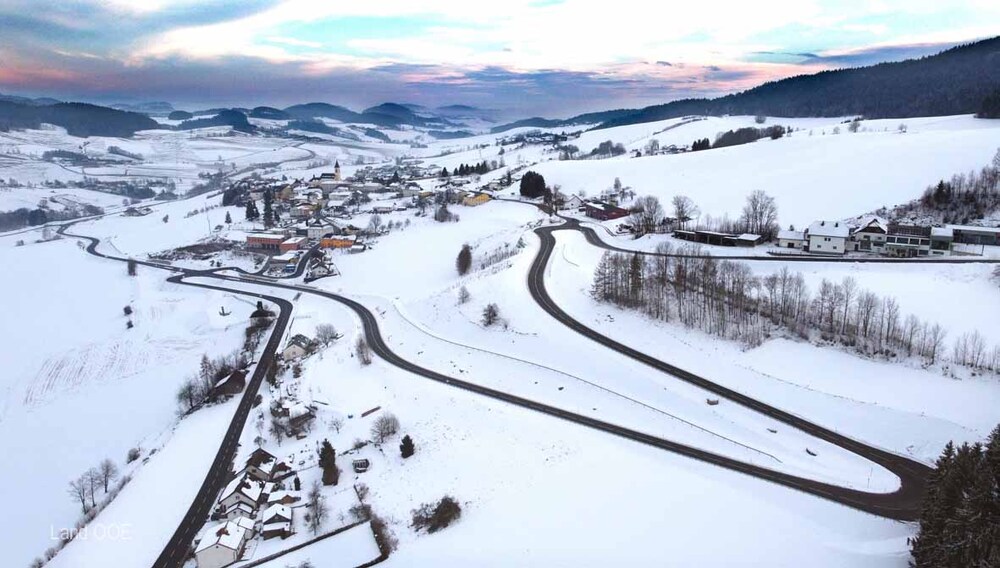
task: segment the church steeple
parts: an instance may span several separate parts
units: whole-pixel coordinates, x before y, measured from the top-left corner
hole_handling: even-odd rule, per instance
[[[339,163],[339,159],[335,162],[334,173],[334,178],[337,182],[341,180],[341,171]]]

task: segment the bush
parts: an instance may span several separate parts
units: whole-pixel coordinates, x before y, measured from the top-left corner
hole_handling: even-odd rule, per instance
[[[376,515],[371,515],[371,526],[377,546],[383,556],[387,557],[398,547],[398,541],[392,532],[388,527],[387,523],[380,517]]]
[[[520,195],[530,198],[535,198],[542,197],[545,191],[545,181],[543,176],[533,171],[527,171],[522,177],[520,183]]]
[[[140,457],[141,451],[140,447],[134,447],[129,449],[127,453],[126,459],[126,463],[131,463],[135,461]]]
[[[496,323],[499,318],[499,307],[494,303],[489,303],[484,309],[482,315],[482,324],[487,327],[491,326]]]
[[[459,518],[461,514],[461,508],[458,502],[450,496],[445,495],[437,504],[424,504],[420,508],[413,511],[412,525],[414,530],[418,531],[425,528],[429,534],[447,527],[453,522]]]

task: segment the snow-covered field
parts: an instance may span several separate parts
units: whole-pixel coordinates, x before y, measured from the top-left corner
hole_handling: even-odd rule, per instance
[[[332,322],[344,337],[303,362],[301,379],[285,373],[283,391],[262,388],[266,403],[292,388],[319,408],[312,434],[304,440],[266,440],[265,448],[296,466],[304,486],[319,478],[315,447],[328,438],[340,454],[370,436],[371,408],[395,414],[418,447],[415,457],[401,459],[396,437],[380,449],[369,445],[340,457],[341,484],[323,490],[332,511],[324,531],[349,524],[355,482],[370,487],[369,502],[401,541],[386,566],[491,565],[731,565],[905,567],[914,528],[416,377],[379,360],[362,367],[353,353],[361,322],[333,300],[280,291],[296,305],[288,336]],[[0,288],[12,299],[0,327],[5,372],[0,380],[0,451],[17,458],[0,496],[20,513],[4,536],[6,559],[23,566],[51,545],[51,528],[72,527],[80,508],[65,491],[69,481],[107,456],[122,465],[128,448],[142,446],[144,459],[129,467],[133,479],[95,523],[129,527],[130,541],[112,543],[79,539],[59,555],[52,566],[148,566],[159,552],[199,488],[236,404],[213,406],[177,423],[174,393],[205,353],[218,356],[239,346],[251,302],[238,296],[165,283],[166,272],[144,267],[130,279],[123,264],[86,255],[72,238],[34,245],[35,233],[0,237],[0,261],[7,267]],[[377,239],[364,254],[332,254],[340,275],[316,281],[312,286],[355,298],[374,312],[388,346],[405,358],[439,372],[796,475],[872,491],[892,491],[899,480],[862,459],[730,403],[707,406],[705,392],[599,347],[548,317],[527,294],[526,272],[539,244],[530,229],[548,220],[531,206],[495,201],[476,208],[454,207],[459,223],[438,223],[409,211],[388,213],[383,220],[411,223]],[[331,169],[314,162],[340,159],[345,176],[367,163],[408,155],[445,168],[502,158],[509,167],[528,164],[566,192],[597,195],[618,177],[640,195],[690,195],[706,214],[736,216],[747,193],[760,188],[777,198],[783,224],[849,216],[914,198],[932,181],[986,164],[1000,145],[1000,125],[963,116],[905,120],[909,131],[897,133],[898,121],[865,121],[861,132],[850,134],[838,119],[767,119],[797,129],[790,138],[688,154],[561,162],[539,145],[499,152],[493,134],[410,147],[418,132],[390,132],[394,142],[297,142],[274,137],[217,136],[224,128],[190,132],[149,131],[129,140],[92,138],[88,151],[99,154],[112,144],[145,157],[127,175],[167,177],[184,189],[198,182],[197,172],[267,167],[275,176],[306,177]],[[545,281],[555,302],[581,321],[636,348],[860,440],[931,463],[946,441],[980,440],[996,424],[1000,382],[986,377],[951,379],[932,369],[866,360],[848,352],[776,338],[753,350],[594,302],[587,293],[600,252],[575,233],[561,232]],[[790,264],[814,289],[822,279],[856,278],[860,287],[898,299],[902,311],[943,325],[952,337],[977,328],[992,344],[1000,340],[1000,292],[985,266]],[[238,208],[222,208],[219,195],[161,204],[145,218],[113,215],[76,224],[72,232],[100,237],[104,253],[138,257],[214,237],[239,239],[252,228]],[[36,159],[45,149],[79,150],[80,140],[51,129],[0,135],[0,152],[25,157],[0,164],[0,178],[81,179],[83,175],[126,176],[125,166],[67,169]],[[752,117],[724,117],[678,125],[681,119],[583,133],[571,142],[585,152],[606,139],[639,150],[651,139],[678,145],[755,123]],[[369,527],[363,525],[270,563],[276,568],[310,559],[317,566],[356,566],[377,556]],[[463,505],[462,520],[438,534],[417,534],[409,526],[411,510],[449,493]],[[256,543],[249,556],[258,559],[308,537],[299,507],[295,537]],[[0,190],[0,210],[34,204],[47,189]],[[121,204],[117,196],[59,189],[69,197],[104,206]],[[473,246],[473,270],[460,278],[454,260],[462,244]],[[504,325],[486,329],[479,322],[487,303],[497,303]],[[238,460],[255,448],[253,419],[244,431]],[[372,470],[356,475],[348,465],[355,456],[371,459]],[[783,263],[755,263],[759,275],[782,269]],[[124,305],[133,306],[135,329],[125,330]],[[484,268],[481,261],[498,250],[510,256]],[[231,286],[256,292],[274,291],[252,283]],[[350,222],[365,227],[368,217],[360,214]],[[457,304],[463,285],[472,299]]]
[[[548,161],[534,168],[551,184],[560,184],[564,192],[572,194],[582,190],[592,197],[611,187],[616,176],[639,195],[656,195],[667,208],[674,195],[687,195],[699,206],[702,215],[738,217],[746,195],[761,189],[777,199],[781,225],[806,225],[817,219],[840,219],[917,198],[930,183],[985,166],[1000,147],[1000,126],[993,121],[980,120],[967,116],[926,119],[906,119],[908,130],[904,135],[895,130],[900,121],[878,120],[861,123],[870,130],[851,133],[836,119],[773,119],[767,123],[786,124],[798,129],[790,137],[713,150],[673,155],[581,161]],[[608,139],[638,147],[651,137],[663,144],[690,144],[693,140],[706,137],[713,139],[717,132],[753,125],[751,116],[705,119],[647,138],[640,136],[653,126],[593,131],[584,135],[598,141]],[[840,126],[840,134],[832,134],[832,128]],[[579,143],[581,150],[589,151],[587,144]]]

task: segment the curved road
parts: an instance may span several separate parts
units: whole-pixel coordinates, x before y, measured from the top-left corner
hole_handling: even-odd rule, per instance
[[[180,268],[136,260],[137,264],[176,273],[167,280],[176,283],[259,298],[279,305],[280,315],[202,486],[181,523],[155,563],[154,568],[170,568],[182,566],[191,545],[225,483],[238,446],[238,442],[268,365],[272,363],[290,318],[292,304],[282,298],[214,285],[186,282],[184,278],[199,277],[303,292],[333,300],[352,310],[361,320],[366,340],[377,355],[396,367],[436,382],[528,409],[794,489],[883,517],[906,521],[917,520],[925,483],[931,468],[902,456],[864,444],[637,351],[600,334],[570,317],[553,302],[544,285],[544,272],[555,245],[554,230],[587,230],[570,224],[535,229],[542,241],[542,247],[532,264],[528,279],[529,291],[543,309],[565,325],[600,344],[655,368],[862,456],[888,469],[900,478],[900,489],[891,493],[873,493],[842,487],[772,470],[559,408],[455,378],[420,366],[396,354],[383,339],[375,316],[359,302],[333,293],[306,286],[262,279],[251,275],[234,276],[219,274],[222,269],[197,270]],[[65,232],[71,223],[60,228],[60,234],[89,241],[85,251],[94,256],[124,262],[128,260],[98,252],[99,238]]]

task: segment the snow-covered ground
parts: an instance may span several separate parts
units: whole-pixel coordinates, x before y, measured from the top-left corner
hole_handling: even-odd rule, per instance
[[[320,323],[333,323],[344,337],[303,362],[300,379],[286,371],[282,390],[261,389],[266,403],[290,390],[319,409],[312,434],[304,440],[264,440],[265,448],[294,465],[304,486],[319,478],[315,446],[327,438],[341,454],[369,436],[370,423],[382,412],[394,413],[417,445],[417,454],[403,461],[396,437],[380,449],[369,445],[340,456],[341,483],[323,490],[332,511],[323,531],[349,524],[356,482],[370,487],[369,502],[401,541],[386,566],[489,565],[732,565],[906,567],[914,528],[423,379],[379,361],[362,367],[353,353],[361,322],[336,302],[306,294],[276,292],[296,304],[290,331],[312,336]],[[164,272],[140,266],[138,278],[127,278],[123,264],[86,255],[72,239],[14,247],[31,236],[0,236],[0,260],[7,268],[0,288],[12,299],[0,327],[6,372],[0,382],[0,450],[19,459],[0,492],[3,503],[20,505],[5,557],[22,566],[50,546],[50,527],[72,527],[80,508],[65,491],[68,482],[106,456],[121,464],[127,449],[139,445],[144,459],[130,467],[132,480],[95,523],[130,527],[128,542],[76,541],[57,558],[53,566],[145,566],[151,564],[196,494],[235,405],[216,406],[176,422],[174,394],[204,353],[219,355],[239,346],[251,302],[232,294],[167,284]],[[891,491],[896,477],[850,454],[727,402],[709,407],[704,392],[597,346],[548,317],[526,293],[526,272],[539,244],[530,230],[547,219],[532,207],[495,201],[476,208],[454,207],[459,223],[438,223],[405,210],[383,218],[411,224],[378,238],[364,254],[332,254],[340,274],[312,284],[359,300],[374,312],[386,342],[401,356],[436,371],[782,471],[871,491]],[[422,134],[411,130],[388,132],[395,142],[305,142],[258,136],[216,136],[226,129],[144,132],[130,140],[92,138],[88,151],[100,155],[110,144],[145,156],[127,175],[168,177],[184,189],[198,182],[197,172],[257,168],[294,178],[330,170],[318,162],[340,160],[345,175],[368,163],[415,155],[444,168],[502,158],[509,167],[529,164],[567,192],[597,195],[618,177],[640,195],[690,195],[707,215],[737,214],[747,193],[760,188],[777,197],[783,224],[849,216],[916,197],[934,180],[984,165],[1000,145],[1000,126],[966,116],[905,120],[909,132],[897,133],[898,121],[867,121],[852,135],[838,119],[767,119],[796,129],[790,138],[688,154],[562,162],[541,146],[498,148],[495,140],[518,131],[409,146]],[[984,377],[950,379],[933,370],[866,360],[844,351],[776,338],[753,350],[594,302],[587,293],[600,252],[578,234],[562,231],[545,279],[553,299],[582,322],[637,348],[845,434],[930,463],[947,440],[979,440],[995,425],[1000,383]],[[898,298],[902,311],[946,326],[951,337],[976,328],[993,343],[999,339],[1000,292],[983,266],[787,264],[815,287],[822,278],[854,277],[862,288]],[[222,208],[220,196],[159,204],[148,217],[110,216],[77,224],[72,231],[102,238],[101,251],[138,257],[214,237],[239,239],[250,229],[239,208]],[[67,169],[36,158],[47,149],[78,150],[82,140],[50,129],[0,135],[0,154],[25,156],[0,164],[0,178],[81,179],[83,175],[125,176],[125,166]],[[571,142],[585,152],[606,139],[638,150],[655,137],[663,147],[754,124],[753,117],[725,117],[679,125],[680,119],[583,133]],[[364,525],[272,562],[275,568],[311,559],[315,566],[355,566],[377,555],[369,528]],[[465,510],[458,524],[432,536],[409,528],[412,509],[452,494]],[[309,537],[297,507],[296,536],[255,544],[250,555],[258,559]],[[0,191],[0,210],[37,201],[41,189]],[[504,326],[486,329],[478,321],[486,303],[498,304]],[[473,271],[460,278],[454,265],[462,244],[473,246]],[[258,434],[251,415],[237,460],[247,457]],[[65,194],[107,207],[121,202],[114,195]],[[349,464],[356,456],[371,459],[371,471],[355,475]],[[132,304],[136,328],[126,331],[122,306]],[[760,275],[782,268],[783,263],[755,263]],[[510,256],[483,268],[485,257],[506,250]],[[227,283],[235,288],[275,293],[259,285]],[[464,306],[456,301],[463,285],[472,297]],[[365,227],[364,213],[350,222]]]
[[[134,279],[127,276],[123,263],[93,258],[79,248],[76,239],[62,239],[46,243],[0,247],[0,258],[6,267],[1,287],[8,300],[0,327],[4,366],[0,381],[0,450],[17,458],[18,466],[10,469],[0,489],[0,500],[20,507],[18,522],[7,526],[5,557],[21,566],[53,544],[49,528],[73,527],[81,508],[66,491],[69,482],[106,457],[123,469],[127,449],[140,445],[146,454],[164,443],[175,420],[175,393],[178,385],[197,370],[201,354],[221,355],[239,346],[251,304],[228,294],[201,291],[164,282],[165,273],[142,268]],[[135,328],[127,330],[123,307],[130,304]],[[189,467],[201,466],[203,460],[193,457]],[[221,306],[233,315],[219,316]]]
[[[616,176],[639,195],[656,195],[667,209],[674,195],[687,195],[699,206],[702,215],[738,217],[746,196],[756,190],[764,190],[778,201],[780,224],[806,225],[817,219],[839,219],[918,198],[928,185],[986,165],[1000,146],[1000,124],[961,115],[929,119],[907,119],[908,130],[904,135],[894,130],[900,121],[863,121],[868,130],[851,133],[836,119],[773,119],[774,123],[791,125],[797,129],[792,135],[778,140],[765,139],[750,144],[691,153],[633,158],[625,156],[613,159],[576,161],[548,161],[533,168],[544,176],[548,184],[560,184],[564,192],[574,194],[582,190],[591,197],[612,186]],[[684,144],[731,129],[754,125],[751,117],[730,117],[702,120],[653,136],[662,144]],[[589,132],[584,136],[641,146],[645,139],[639,135],[654,127],[646,126],[646,130],[630,127]],[[840,134],[832,134],[832,128],[840,126]]]

